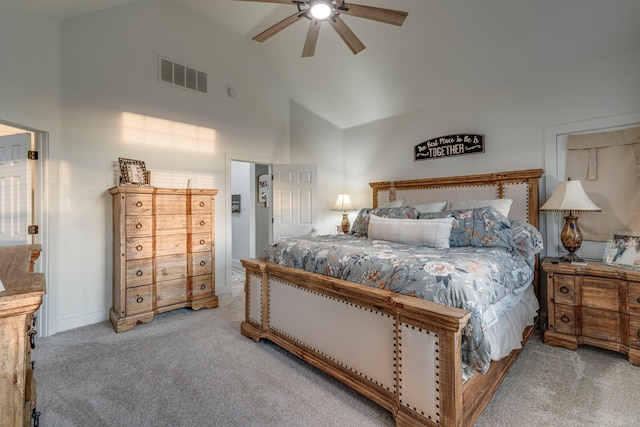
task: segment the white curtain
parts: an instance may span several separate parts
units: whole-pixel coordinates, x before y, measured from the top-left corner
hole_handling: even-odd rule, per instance
[[[585,240],[600,241],[607,241],[613,233],[621,231],[640,231],[640,126],[616,131],[569,135],[567,143],[567,156],[566,175],[572,179],[581,181],[585,190],[591,199],[601,208],[602,212],[581,213],[579,223]]]

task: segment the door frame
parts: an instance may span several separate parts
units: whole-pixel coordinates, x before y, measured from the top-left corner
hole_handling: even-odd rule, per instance
[[[48,336],[49,323],[48,318],[50,312],[49,307],[50,284],[49,275],[49,235],[48,231],[49,223],[49,204],[48,193],[46,189],[47,178],[49,171],[49,132],[0,119],[0,124],[27,132],[32,135],[32,148],[38,152],[38,160],[33,163],[29,171],[32,175],[32,186],[34,190],[32,197],[32,214],[33,222],[39,226],[38,234],[34,235],[32,241],[42,246],[42,253],[34,265],[34,271],[44,273],[48,291],[44,294],[41,306],[38,311],[36,325],[39,336]]]
[[[225,188],[224,201],[222,208],[225,213],[225,244],[225,283],[231,283],[231,273],[233,266],[233,262],[232,247],[233,243],[232,228],[232,216],[230,207],[231,193],[232,195],[231,184],[231,166],[233,161],[243,162],[247,163],[268,165],[271,171],[273,161],[271,158],[264,157],[242,152],[225,152]],[[250,239],[255,240],[255,229],[251,234]],[[269,231],[271,236],[272,230]]]

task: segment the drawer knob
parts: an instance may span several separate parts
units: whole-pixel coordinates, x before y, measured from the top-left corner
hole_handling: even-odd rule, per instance
[[[33,424],[34,427],[39,427],[39,418],[41,414],[42,413],[38,411],[34,408],[32,412]]]
[[[35,370],[35,361],[31,361],[31,369],[34,370]]]
[[[137,270],[136,272],[136,276],[140,277],[140,276],[144,275],[143,274],[142,270]]]
[[[640,330],[637,332],[637,336],[640,337]]]
[[[140,230],[143,226],[141,223],[137,223],[135,227],[136,227],[136,229]]]
[[[203,226],[205,225],[205,221],[200,221],[200,225]]]
[[[640,297],[638,297],[637,300],[638,303],[640,303]]]
[[[567,315],[563,315],[561,318],[561,321],[564,323],[568,323],[570,320],[568,316]]]
[[[206,243],[204,239],[201,239],[200,241],[200,245],[204,245]],[[639,301],[640,303],[640,299],[639,297]]]
[[[200,261],[200,266],[205,266],[206,264],[207,263],[203,260]]]
[[[204,207],[205,205],[205,203],[201,201],[199,204],[200,207]]]
[[[206,289],[206,285],[204,284],[202,284],[200,288],[201,290],[205,290]],[[639,333],[640,335],[640,332]]]
[[[139,201],[137,202],[136,203],[136,207],[142,207],[143,205],[144,204],[140,201]]]
[[[137,303],[142,303],[144,301],[143,297],[139,296],[138,296],[136,300]]]
[[[33,349],[35,348],[35,337],[36,333],[37,332],[33,331],[29,333],[30,348]]]
[[[568,294],[570,290],[566,286],[562,286],[560,289],[560,292],[564,294]]]
[[[136,248],[137,251],[142,251],[143,247],[142,245],[137,245]]]

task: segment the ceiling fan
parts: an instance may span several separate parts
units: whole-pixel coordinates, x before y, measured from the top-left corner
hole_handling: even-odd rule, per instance
[[[303,18],[311,20],[302,53],[302,57],[310,57],[314,55],[321,23],[326,21],[330,24],[353,53],[357,54],[366,47],[361,41],[345,23],[339,15],[348,15],[394,25],[401,26],[408,14],[407,12],[376,7],[353,4],[338,0],[235,0],[239,1],[248,1],[268,3],[289,4],[297,6],[298,11],[292,15],[282,20],[254,37],[253,41],[264,42],[279,32]]]

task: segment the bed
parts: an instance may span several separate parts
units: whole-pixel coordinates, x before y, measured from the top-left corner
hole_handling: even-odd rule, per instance
[[[267,339],[331,375],[390,411],[399,426],[460,426],[473,424],[489,401],[536,327],[535,313],[516,332],[518,342],[507,349],[482,351],[481,346],[485,340],[478,330],[487,329],[477,318],[488,315],[484,307],[478,312],[475,303],[458,304],[461,308],[423,299],[421,294],[436,286],[438,295],[449,291],[455,281],[447,273],[437,274],[434,283],[424,288],[409,285],[409,290],[393,287],[398,274],[389,278],[377,270],[367,287],[350,277],[345,263],[331,264],[330,260],[352,258],[361,249],[349,247],[348,240],[360,237],[360,244],[376,246],[375,260],[395,257],[398,252],[409,252],[422,263],[424,256],[421,251],[433,252],[432,248],[416,248],[413,242],[390,243],[377,238],[396,224],[379,223],[378,210],[372,215],[369,211],[369,230],[376,236],[324,236],[276,243],[264,251],[260,259],[241,260],[246,272],[246,315],[241,327],[242,334],[256,341]],[[391,206],[402,200],[410,218],[423,222],[429,227],[443,218],[451,218],[450,212],[419,213],[415,219],[413,207],[447,203],[448,207],[458,207],[452,212],[472,212],[476,224],[504,224],[533,232],[538,228],[539,180],[544,171],[536,169],[486,174],[370,183],[373,192],[372,207]],[[501,294],[528,294],[528,310],[537,309],[538,281],[538,255],[529,252],[521,267],[506,267],[510,270],[523,269],[521,283]],[[322,262],[314,258],[315,269],[305,270],[286,245],[303,247],[308,252],[323,253]],[[489,265],[489,275],[504,276],[492,261],[475,261],[478,271],[472,271],[467,281],[482,281],[482,269]],[[468,200],[512,201],[508,211],[500,213],[500,208],[469,207]],[[498,251],[483,234],[469,251],[481,257]],[[466,248],[453,245],[438,257],[447,261],[466,258]],[[333,256],[322,249],[310,249],[321,242],[346,251]],[[427,283],[425,278],[415,278],[419,269],[412,266],[409,283]],[[361,211],[352,228],[358,231],[366,212]],[[460,220],[457,216],[449,230],[452,237]],[[276,258],[278,253],[287,255],[288,263]],[[496,317],[508,316],[509,310],[504,309]],[[521,305],[523,297],[513,300],[513,305]],[[403,266],[415,262],[402,260]],[[501,239],[503,245],[514,244]],[[470,270],[456,266],[457,271]],[[387,267],[374,267],[381,271]],[[362,278],[361,270],[355,274]]]

